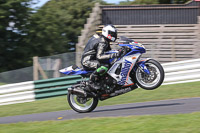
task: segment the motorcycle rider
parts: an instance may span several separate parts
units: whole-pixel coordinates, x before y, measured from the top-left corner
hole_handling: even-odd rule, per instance
[[[81,62],[82,65],[85,70],[95,70],[90,76],[90,80],[89,84],[91,91],[94,91],[100,89],[100,87],[97,82],[100,76],[104,75],[107,71],[109,67],[109,64],[102,63],[104,62],[102,61],[108,60],[115,57],[121,57],[119,56],[123,53],[119,49],[118,53],[106,54],[104,53],[107,51],[111,50],[110,44],[111,40],[113,42],[115,42],[117,38],[117,29],[112,25],[106,25],[102,30],[102,35],[100,35],[96,34],[91,37],[85,47],[84,50],[82,57]]]

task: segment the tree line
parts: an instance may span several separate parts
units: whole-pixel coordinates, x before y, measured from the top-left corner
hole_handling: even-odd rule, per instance
[[[16,69],[32,65],[32,56],[47,56],[61,53],[70,52],[75,50],[75,45],[78,41],[78,37],[81,33],[81,29],[83,29],[85,23],[93,7],[95,2],[99,2],[102,4],[110,4],[100,0],[51,0],[39,9],[31,9],[32,0],[0,0],[0,72]],[[139,0],[131,1],[127,0],[127,1],[118,3],[121,5],[140,4],[163,4],[170,3],[172,0]],[[188,1],[186,0],[182,0],[182,3]],[[178,0],[173,0],[174,4]]]
[[[73,51],[79,35],[91,11],[94,4],[94,0],[52,0],[46,3],[45,5],[38,9],[31,9],[32,0],[0,0],[0,64],[0,72],[5,71],[16,69],[32,65],[32,56],[46,56]]]
[[[182,4],[187,2],[191,0],[133,0],[135,1],[129,0],[125,0],[127,1],[123,1],[118,4],[121,5],[129,5],[136,4],[141,5],[156,4]]]

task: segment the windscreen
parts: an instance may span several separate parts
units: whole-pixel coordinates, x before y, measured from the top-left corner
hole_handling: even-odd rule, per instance
[[[128,43],[133,42],[135,41],[124,36],[120,36],[119,41],[117,42],[122,43]]]

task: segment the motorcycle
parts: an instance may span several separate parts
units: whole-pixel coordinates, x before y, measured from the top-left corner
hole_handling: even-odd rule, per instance
[[[68,92],[67,99],[69,104],[71,108],[77,112],[82,113],[90,112],[94,110],[100,100],[102,101],[107,99],[113,97],[129,92],[139,87],[148,90],[152,90],[157,88],[163,83],[164,77],[164,72],[163,68],[159,62],[153,59],[149,58],[141,60],[142,54],[146,52],[145,47],[141,43],[135,42],[131,39],[122,36],[119,40],[118,44],[121,48],[123,52],[121,56],[117,58],[110,59],[107,63],[109,63],[111,67],[108,69],[107,73],[100,77],[98,84],[100,85],[101,89],[99,89],[95,92],[87,91],[89,86],[89,82],[88,78],[92,71],[87,71],[76,66],[71,66],[60,70],[60,72],[69,75],[80,75],[83,77],[81,81],[74,85],[70,88],[68,88]],[[107,52],[107,54],[113,53],[118,51],[112,50]]]

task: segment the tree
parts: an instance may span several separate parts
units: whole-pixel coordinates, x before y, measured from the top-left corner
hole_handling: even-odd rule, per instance
[[[0,71],[15,69],[25,66],[29,63],[27,63],[28,58],[27,57],[28,53],[27,46],[24,39],[26,37],[27,33],[27,25],[29,20],[30,14],[30,8],[28,7],[30,0],[1,0],[0,3]]]
[[[145,5],[154,4],[158,4],[158,0],[136,0],[132,2],[132,4]]]
[[[142,5],[157,4],[182,4],[187,2],[191,0],[136,0],[132,1],[128,0],[126,1],[124,1],[120,2],[120,5],[135,5],[133,4]]]
[[[93,0],[51,0],[34,14],[31,19],[31,23],[28,34],[29,38],[27,39],[27,43],[30,44],[33,55],[42,56],[52,55],[65,52],[69,52],[70,48],[74,46],[73,44],[77,43],[78,39],[78,37],[80,34],[86,21],[86,18],[88,18],[94,4]]]
[[[132,3],[132,1],[128,0],[124,1],[119,2],[119,5],[131,5]]]
[[[132,1],[128,0],[127,1],[123,1],[118,4],[123,5],[136,5],[134,4],[141,5],[145,5],[154,4],[158,4],[158,0],[136,0]]]
[[[77,42],[82,29],[91,11],[94,4],[94,0],[52,0],[36,11],[34,12],[29,8],[32,0],[1,0],[0,3],[0,60],[0,72],[9,70],[16,69],[32,65],[32,56],[47,56],[70,51],[74,47]]]
[[[159,0],[159,3],[162,4],[183,4],[191,0]]]

